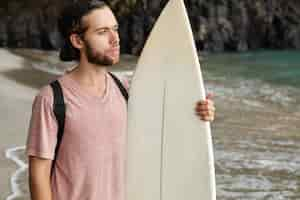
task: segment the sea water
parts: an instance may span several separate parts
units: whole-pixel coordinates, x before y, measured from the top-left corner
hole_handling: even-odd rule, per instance
[[[216,119],[212,126],[215,155],[215,162],[217,182],[217,200],[224,200],[240,199],[247,200],[287,200],[300,199],[300,72],[300,51],[258,51],[243,53],[230,53],[206,56],[201,65],[202,67],[207,91],[215,93]]]

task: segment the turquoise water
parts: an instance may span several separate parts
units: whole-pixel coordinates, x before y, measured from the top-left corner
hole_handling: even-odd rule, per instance
[[[279,104],[291,108],[300,106],[296,103],[300,101],[300,51],[255,51],[257,52],[237,53],[228,53],[209,55],[205,57],[201,64],[204,78],[209,84],[207,84],[207,90],[212,90],[217,95],[224,97],[233,96],[241,98],[243,97],[255,101]]]
[[[203,64],[210,71],[217,75],[221,76],[225,76],[229,78],[239,77],[243,77],[246,79],[259,79],[273,84],[293,86],[294,87],[300,87],[300,51],[258,51],[254,52],[250,52],[237,54],[238,53],[230,53],[215,55],[208,56]]]

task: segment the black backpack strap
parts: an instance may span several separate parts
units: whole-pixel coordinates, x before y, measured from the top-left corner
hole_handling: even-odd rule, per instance
[[[55,150],[54,161],[53,159],[51,173],[52,174],[56,160],[58,152],[62,139],[64,131],[65,121],[65,114],[66,110],[64,98],[62,90],[60,83],[56,80],[56,81],[50,83],[51,88],[52,86],[53,94],[53,111],[55,115],[57,122],[58,125],[57,142]]]
[[[113,74],[110,72],[109,73],[114,80],[117,85],[119,88],[126,101],[128,101],[129,95],[126,89],[123,85],[121,81]]]
[[[50,85],[53,91],[53,99],[54,97],[53,104],[53,111],[57,121],[58,127],[57,139],[57,143],[55,148],[55,152],[54,159],[52,162],[51,176],[52,175],[55,164],[57,157],[58,152],[63,136],[65,124],[65,118],[66,108],[62,89],[60,84],[57,80],[52,82],[51,81]],[[128,101],[129,96],[127,91],[121,82],[116,76],[109,72],[109,73],[119,88],[126,101]]]

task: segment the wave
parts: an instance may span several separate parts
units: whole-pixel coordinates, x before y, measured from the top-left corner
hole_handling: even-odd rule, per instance
[[[20,187],[21,186],[17,183],[21,174],[23,174],[26,170],[28,166],[27,165],[24,161],[19,158],[17,152],[25,150],[25,146],[21,146],[19,147],[15,147],[7,149],[5,153],[7,159],[9,159],[15,162],[19,167],[16,171],[11,177],[10,181],[11,185],[12,194],[7,197],[6,200],[13,200],[24,195],[21,190]]]

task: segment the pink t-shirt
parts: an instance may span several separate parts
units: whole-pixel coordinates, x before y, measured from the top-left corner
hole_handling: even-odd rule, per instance
[[[59,78],[63,91],[66,107],[66,113],[64,134],[59,150],[53,175],[51,178],[51,184],[53,196],[53,200],[123,200],[124,196],[126,147],[127,113],[127,104],[118,87],[110,75],[106,74],[107,78],[107,89],[105,93],[102,97],[94,96],[83,90],[77,82],[65,75]],[[42,88],[40,92],[36,97],[33,104],[32,114],[27,142],[27,154],[29,155],[53,160],[57,137],[57,123],[53,111],[53,95],[51,87],[49,85]],[[129,88],[126,82],[125,87]]]

